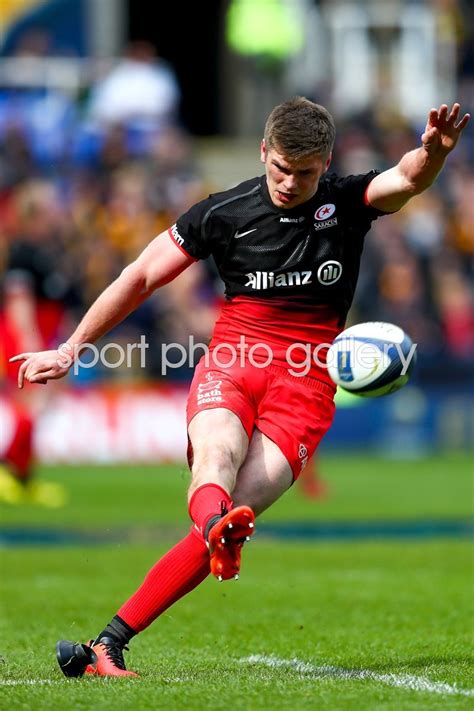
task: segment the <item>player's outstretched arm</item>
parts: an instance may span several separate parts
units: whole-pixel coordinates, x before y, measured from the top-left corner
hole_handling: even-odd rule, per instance
[[[448,154],[455,148],[460,136],[470,119],[470,115],[466,114],[459,121],[460,105],[456,102],[450,111],[445,103],[438,109],[430,109],[425,130],[421,137],[422,146],[409,152],[403,156],[398,165],[376,176],[369,185],[367,193],[368,202],[374,207],[389,212],[393,212],[399,209],[412,197],[422,192],[432,184],[441,170]]]
[[[167,232],[163,232],[150,243],[135,261],[126,267],[115,281],[107,287],[89,309],[68,341],[57,350],[21,353],[12,358],[11,362],[22,361],[18,374],[18,385],[21,389],[25,382],[44,384],[49,380],[62,378],[67,374],[83,344],[91,344],[104,335],[123,320],[159,287],[170,282],[190,265],[194,260],[179,249]]]

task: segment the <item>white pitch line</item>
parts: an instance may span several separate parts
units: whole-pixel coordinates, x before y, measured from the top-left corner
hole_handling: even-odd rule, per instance
[[[1,680],[0,678],[0,686],[8,686],[31,685],[49,685],[55,683],[51,680],[39,680],[31,679],[15,680],[11,679]]]
[[[284,668],[291,669],[297,672],[301,678],[319,679],[334,678],[346,681],[355,680],[366,680],[379,682],[394,687],[421,692],[445,695],[458,695],[470,697],[474,697],[474,689],[464,689],[442,682],[438,682],[422,677],[408,674],[380,673],[367,669],[349,669],[328,665],[317,666],[297,659],[283,659],[272,656],[260,655],[252,655],[241,660],[241,663],[260,664],[270,668]]]

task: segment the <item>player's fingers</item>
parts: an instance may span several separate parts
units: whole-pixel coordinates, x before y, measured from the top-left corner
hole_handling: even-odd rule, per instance
[[[20,367],[18,372],[18,376],[17,380],[19,389],[22,389],[24,384],[25,372],[28,366],[28,361],[25,361]]]
[[[40,371],[41,373],[41,367],[40,367],[35,363],[29,362],[31,363],[27,363],[27,367],[26,368],[24,377],[28,382],[32,382],[32,378],[36,376]]]
[[[459,132],[463,130],[468,123],[471,117],[467,112],[455,127],[455,129]]]
[[[57,372],[52,369],[45,371],[40,371],[30,377],[29,382],[33,383],[37,383],[46,384],[47,380],[54,378]]]
[[[458,103],[454,103],[451,111],[448,118],[448,123],[454,123],[457,118],[459,114],[460,108],[460,104]]]
[[[21,360],[25,360],[31,356],[31,353],[21,353],[10,358],[9,361],[9,362],[13,362],[11,363]]]
[[[423,144],[426,145],[431,144],[435,139],[438,133],[439,133],[437,127],[433,126],[425,131],[421,138]]]
[[[436,125],[438,120],[438,110],[434,108],[432,108],[429,113],[428,115],[428,119],[427,128],[430,126]]]
[[[440,108],[438,114],[438,120],[441,121],[445,121],[448,113],[448,107],[446,104],[442,104]]]

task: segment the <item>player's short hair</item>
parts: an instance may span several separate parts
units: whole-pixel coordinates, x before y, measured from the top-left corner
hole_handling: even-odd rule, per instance
[[[316,154],[326,157],[330,154],[334,144],[336,131],[333,117],[324,107],[309,100],[304,97],[296,97],[276,106],[269,115],[265,127],[264,136],[265,144],[268,149],[274,149],[295,160],[301,159]]]

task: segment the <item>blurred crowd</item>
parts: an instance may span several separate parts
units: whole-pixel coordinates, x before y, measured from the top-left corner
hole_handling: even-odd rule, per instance
[[[193,140],[179,120],[179,88],[171,68],[155,58],[148,45],[137,43],[125,58],[94,86],[81,106],[55,91],[0,89],[0,271],[4,274],[2,295],[3,337],[22,350],[56,345],[67,337],[88,306],[153,237],[174,222],[180,214],[211,191],[231,186],[206,184],[194,159]],[[474,355],[473,274],[474,139],[471,126],[434,187],[391,218],[376,221],[368,239],[351,321],[384,320],[402,325],[419,345],[426,379],[449,380],[466,371]],[[150,345],[146,369],[86,369],[75,380],[160,377],[161,343],[186,343],[190,332],[200,341],[207,341],[222,295],[213,264],[197,263],[172,284],[158,291],[107,338],[118,343],[138,340],[144,332]],[[339,123],[333,168],[343,175],[394,166],[404,152],[418,145],[422,127],[409,125],[398,116],[388,115],[381,108]],[[175,370],[170,376],[188,378],[190,370]],[[5,333],[6,325],[14,320],[17,324],[15,333]]]

